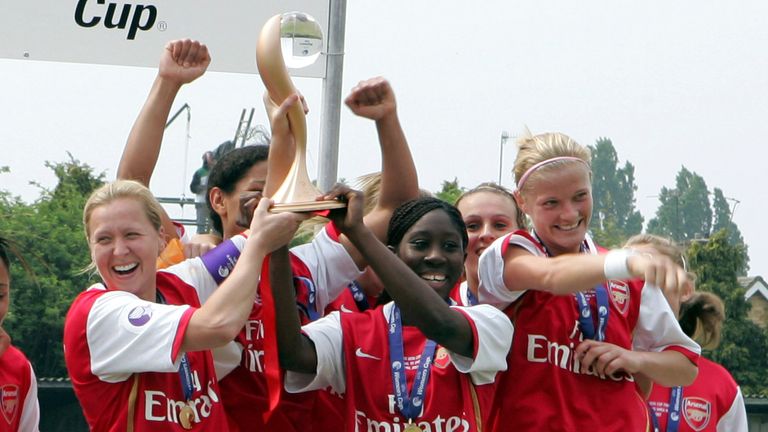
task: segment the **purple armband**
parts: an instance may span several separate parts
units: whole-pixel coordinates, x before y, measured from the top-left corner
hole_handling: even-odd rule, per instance
[[[215,248],[202,256],[201,259],[206,268],[217,284],[220,284],[232,271],[241,253],[231,238],[223,242]]]

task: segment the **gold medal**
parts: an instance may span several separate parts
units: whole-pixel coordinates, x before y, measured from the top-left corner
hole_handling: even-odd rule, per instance
[[[403,432],[422,432],[422,430],[417,424],[410,422],[404,427]]]
[[[181,408],[179,415],[179,421],[181,425],[184,429],[188,430],[192,429],[193,421],[195,417],[194,411],[188,403]]]

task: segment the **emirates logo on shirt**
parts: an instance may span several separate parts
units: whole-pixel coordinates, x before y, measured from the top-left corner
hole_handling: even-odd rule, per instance
[[[626,315],[629,305],[630,299],[628,286],[625,282],[616,280],[607,281],[611,300],[616,308],[624,315]]]
[[[15,385],[5,385],[0,388],[0,399],[2,406],[2,414],[8,424],[12,424],[16,417],[19,399],[19,388]]]
[[[701,431],[708,425],[711,415],[711,406],[710,402],[702,398],[696,397],[689,397],[683,399],[683,412],[686,423],[695,431]]]

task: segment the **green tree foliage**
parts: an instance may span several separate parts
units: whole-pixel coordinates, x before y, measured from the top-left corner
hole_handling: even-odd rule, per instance
[[[442,189],[436,193],[436,197],[451,204],[454,204],[458,198],[465,190],[464,188],[460,186],[457,178],[453,178],[455,180],[451,181],[446,180],[442,182]]]
[[[5,326],[15,345],[19,346],[30,359],[39,377],[66,376],[62,348],[62,338],[64,317],[73,298],[93,281],[79,271],[88,265],[90,258],[82,227],[82,211],[85,201],[92,190],[103,182],[104,174],[95,175],[92,168],[78,161],[70,155],[70,160],[62,163],[45,163],[55,174],[59,182],[53,190],[42,188],[40,197],[30,205],[6,191],[0,191],[0,232],[15,241],[34,274],[27,274],[20,265],[12,266],[12,304]]]
[[[694,172],[682,167],[676,178],[676,186],[673,190],[663,187],[659,196],[660,204],[655,217],[649,221],[648,229],[650,233],[672,238],[678,242],[683,242],[699,238],[707,238],[711,232],[712,220],[713,216],[707,186],[703,178]]]
[[[722,340],[719,347],[711,353],[705,353],[708,357],[726,367],[742,387],[742,393],[768,395],[768,377],[765,373],[768,368],[768,332],[750,321],[747,316],[750,306],[744,298],[745,290],[737,281],[737,276],[745,273],[747,265],[747,249],[742,243],[731,243],[728,239],[729,233],[724,229],[715,233],[706,241],[693,241],[688,251],[692,269],[698,276],[697,290],[710,291],[721,297],[726,305],[726,318],[723,328]]]
[[[607,138],[599,138],[594,146],[590,146],[592,157],[593,212],[590,227],[597,242],[605,247],[616,247],[621,245],[630,237],[641,232],[643,223],[643,217],[635,207],[636,201],[635,194],[637,190],[634,175],[634,167],[631,163],[627,162],[620,168],[617,154],[611,140]]]
[[[722,190],[718,188],[714,188],[713,195],[713,207],[714,217],[712,229],[712,232],[717,232],[723,229],[727,230],[728,234],[728,239],[731,244],[744,244],[743,238],[737,226],[732,220],[732,214],[734,209],[731,208],[727,198],[723,194]]]

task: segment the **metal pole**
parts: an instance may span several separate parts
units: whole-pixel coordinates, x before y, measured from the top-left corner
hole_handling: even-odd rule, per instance
[[[498,186],[502,184],[502,178],[503,156],[503,148],[509,137],[509,135],[507,131],[501,131],[500,145],[499,168],[498,182]]]
[[[321,115],[321,135],[319,153],[318,180],[318,188],[322,191],[328,191],[337,180],[338,168],[338,151],[343,65],[345,29],[346,0],[330,0],[328,40],[328,46],[326,56],[326,75],[323,81],[323,89]]]

